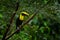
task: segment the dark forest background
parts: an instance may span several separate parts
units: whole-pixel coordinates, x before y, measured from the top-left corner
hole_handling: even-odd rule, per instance
[[[13,20],[13,22],[10,28],[10,32],[9,30],[8,35],[9,35],[15,31],[16,29],[16,24],[15,26],[16,19],[19,15],[21,11],[26,11],[30,14],[29,17],[37,11],[38,9],[38,11],[35,16],[34,16],[32,20],[28,21],[30,22],[25,25],[24,26],[22,30],[21,30],[19,34],[15,34],[7,40],[60,40],[60,0],[18,0],[19,4],[18,11],[17,9],[16,14]],[[9,24],[10,19],[13,14],[13,12],[14,12],[16,8],[16,4],[17,0],[0,0],[0,40],[2,39],[7,27],[7,24]],[[25,21],[26,20],[29,18],[27,17],[25,17]]]

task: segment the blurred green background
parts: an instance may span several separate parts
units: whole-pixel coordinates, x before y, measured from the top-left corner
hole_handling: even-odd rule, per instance
[[[15,31],[16,30],[16,26],[15,23],[16,19],[19,15],[21,11],[26,11],[31,15],[29,17],[37,11],[34,10],[40,9],[36,16],[31,20],[28,24],[24,25],[23,29],[21,30],[19,34],[15,34],[10,38],[7,40],[60,40],[60,1],[58,0],[50,0],[50,1],[46,6],[43,6],[45,7],[41,9],[41,5],[42,6],[48,2],[49,0],[23,0],[19,0],[19,6],[18,11],[17,11],[15,16],[14,19],[13,23],[10,29],[10,31],[8,35]],[[16,6],[15,8],[16,2],[18,0],[0,0],[0,40],[2,39],[3,35],[4,34],[7,27],[7,25],[9,22],[12,15],[16,8]],[[28,18],[25,18],[26,21]]]

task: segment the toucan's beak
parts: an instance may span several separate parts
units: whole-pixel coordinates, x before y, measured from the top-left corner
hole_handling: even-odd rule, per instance
[[[28,16],[30,15],[26,12],[20,12],[23,14],[21,15]]]
[[[29,14],[26,14],[26,16],[29,16]]]

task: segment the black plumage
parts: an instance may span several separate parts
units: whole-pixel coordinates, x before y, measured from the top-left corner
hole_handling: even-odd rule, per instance
[[[21,24],[22,26],[23,20],[19,20],[19,16],[16,20],[16,29],[18,30],[17,32],[18,34],[20,30],[19,27]]]

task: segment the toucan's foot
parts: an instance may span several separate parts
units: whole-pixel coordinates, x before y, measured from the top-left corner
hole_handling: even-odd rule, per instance
[[[17,33],[21,32],[20,31],[19,27],[16,28],[17,30],[16,34]]]

